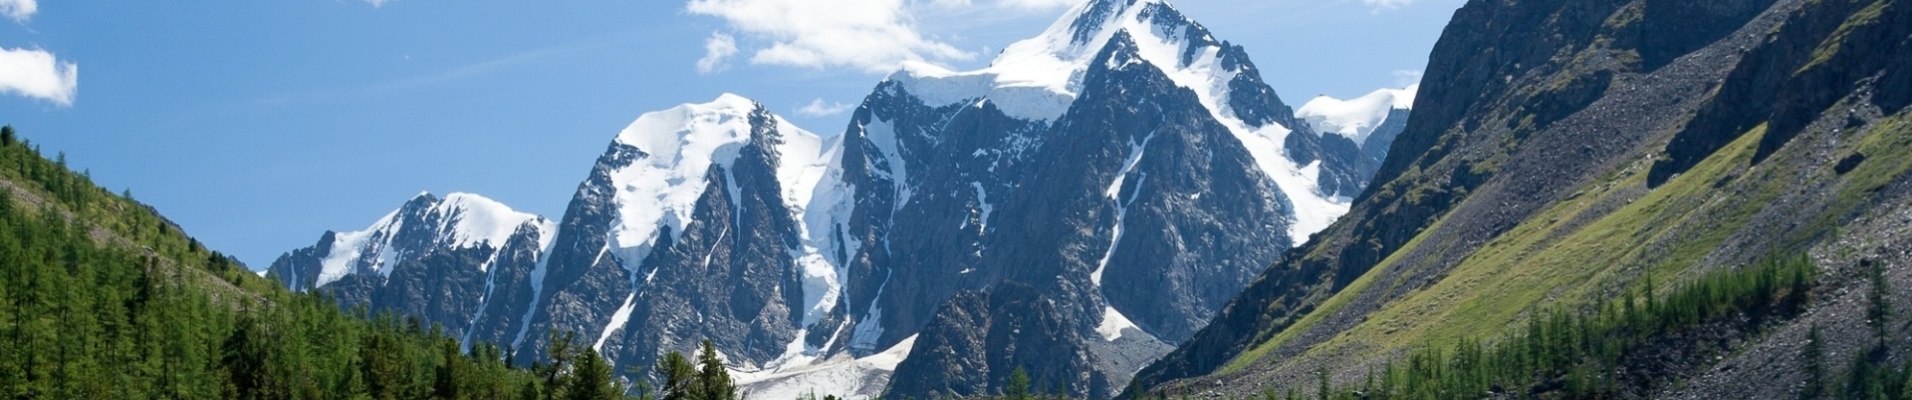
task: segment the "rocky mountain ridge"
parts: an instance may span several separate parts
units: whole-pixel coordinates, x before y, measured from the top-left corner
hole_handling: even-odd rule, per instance
[[[1380,165],[1380,157],[1347,135],[1318,133],[1269,89],[1243,48],[1222,41],[1163,1],[1101,0],[1082,3],[1037,37],[1011,45],[983,71],[954,72],[914,63],[875,86],[841,134],[815,134],[793,125],[751,100],[735,95],[643,115],[615,138],[574,195],[562,219],[506,238],[503,267],[471,268],[488,256],[426,246],[404,247],[403,255],[460,254],[417,261],[333,257],[337,233],[282,258],[272,269],[295,289],[319,288],[349,303],[402,311],[443,325],[473,342],[502,343],[529,356],[543,350],[548,330],[570,331],[620,365],[649,365],[659,353],[712,339],[752,392],[772,397],[815,391],[857,397],[997,394],[1010,371],[1018,368],[1078,396],[1107,397],[1117,393],[1134,371],[1188,337],[1278,255],[1335,219]],[[309,265],[365,262],[378,267],[321,284]],[[495,301],[458,303],[452,294],[482,292]],[[448,276],[439,283],[373,276]],[[385,293],[432,292],[432,296],[389,296]]]

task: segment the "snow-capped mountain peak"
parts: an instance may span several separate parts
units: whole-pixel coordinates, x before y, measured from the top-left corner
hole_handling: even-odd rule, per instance
[[[516,211],[498,202],[475,194],[453,193],[441,199],[429,193],[420,193],[400,208],[382,217],[365,230],[333,233],[329,252],[320,259],[321,268],[313,287],[322,286],[354,273],[371,272],[388,275],[397,264],[432,248],[462,249],[483,246],[500,249],[518,231],[527,227],[538,232],[540,242],[548,242],[556,228],[553,222],[541,216]]]
[[[475,194],[455,192],[446,196],[435,209],[449,216],[451,221],[443,232],[453,248],[466,248],[484,245],[499,247],[528,222],[535,224],[540,232],[549,232],[554,229],[552,221],[538,215],[516,211],[497,201]]]
[[[1241,48],[1218,41],[1208,30],[1163,0],[1096,0],[1079,3],[1038,36],[1009,45],[984,69],[958,73],[927,64],[907,63],[888,79],[930,107],[987,100],[1009,117],[1040,122],[1053,121],[1069,109],[1082,89],[1083,81],[1099,53],[1120,37],[1134,47],[1136,57],[1164,73],[1175,85],[1194,92],[1199,103],[1247,148],[1264,174],[1276,182],[1294,204],[1296,212],[1290,234],[1297,246],[1347,211],[1348,200],[1319,184],[1322,167],[1288,158],[1287,135],[1302,126],[1283,126],[1293,115],[1287,110],[1266,109],[1264,102],[1275,99],[1272,92],[1233,93],[1266,87]]]
[[[669,225],[672,232],[682,232],[690,222],[695,203],[708,186],[705,176],[712,165],[729,165],[738,155],[740,150],[751,138],[750,114],[759,108],[755,102],[740,96],[726,94],[709,103],[680,105],[670,109],[644,114],[617,135],[614,143],[637,149],[636,159],[611,171],[620,218],[612,230],[611,247],[618,249],[646,249],[631,253],[626,259],[634,261],[643,257],[660,228]]]
[[[637,262],[647,253],[661,227],[669,226],[674,234],[681,234],[692,220],[696,202],[708,188],[710,182],[704,178],[715,165],[729,174],[743,147],[752,143],[757,132],[774,132],[776,137],[763,144],[771,145],[780,158],[777,173],[784,203],[801,216],[820,180],[824,178],[836,147],[836,136],[826,138],[802,129],[778,116],[771,114],[756,101],[733,94],[725,94],[708,103],[680,105],[670,109],[644,114],[617,135],[615,144],[633,147],[639,152],[628,165],[616,166],[610,171],[620,218],[612,229],[611,246],[630,262]],[[726,187],[735,198],[737,187]]]
[[[1333,133],[1345,136],[1358,143],[1364,143],[1369,135],[1386,120],[1393,110],[1411,110],[1419,83],[1399,89],[1380,89],[1358,98],[1343,100],[1323,95],[1313,99],[1297,110],[1296,114],[1321,133]]]
[[[1200,92],[1211,92],[1226,85],[1233,74],[1201,62],[1200,55],[1212,58],[1220,46],[1204,28],[1161,0],[1098,0],[1079,3],[1039,35],[1007,46],[985,69],[960,73],[921,62],[906,62],[890,79],[904,84],[908,91],[930,105],[947,105],[986,97],[1012,117],[1042,121],[1052,120],[1067,109],[1081,89],[1082,79],[1094,57],[1118,32],[1129,31],[1143,51],[1145,60],[1167,71],[1186,72],[1177,82]]]
[[[840,268],[828,255],[837,250],[830,234],[835,224],[848,220],[852,202],[850,191],[841,183],[842,173],[838,159],[842,135],[818,136],[772,113],[754,100],[727,93],[708,103],[682,105],[661,111],[644,114],[618,135],[615,146],[626,146],[635,150],[633,159],[606,165],[617,216],[609,230],[606,251],[617,256],[636,277],[644,258],[652,252],[666,226],[676,242],[694,220],[698,202],[708,190],[725,190],[734,207],[739,207],[748,189],[739,186],[740,155],[755,146],[774,172],[782,209],[795,225],[791,258],[798,266],[803,289],[802,320],[805,326],[814,323],[836,308],[841,293]],[[723,187],[712,187],[714,170],[725,174]],[[742,218],[743,210],[734,210],[732,219]]]

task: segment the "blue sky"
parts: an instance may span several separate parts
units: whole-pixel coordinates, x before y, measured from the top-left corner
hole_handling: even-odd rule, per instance
[[[957,69],[981,68],[998,48],[1041,31],[1061,14],[1069,0],[672,0],[659,1],[225,0],[192,1],[0,0],[0,123],[11,124],[50,154],[57,151],[111,190],[129,189],[203,241],[261,269],[286,250],[312,245],[324,230],[359,230],[419,192],[474,192],[555,220],[612,136],[641,113],[733,93],[752,97],[812,132],[839,133],[848,121],[840,106],[857,103],[901,59],[924,60]],[[1221,38],[1243,45],[1284,100],[1296,107],[1320,93],[1345,98],[1412,82],[1459,0],[1170,0]],[[838,41],[847,30],[884,33]]]

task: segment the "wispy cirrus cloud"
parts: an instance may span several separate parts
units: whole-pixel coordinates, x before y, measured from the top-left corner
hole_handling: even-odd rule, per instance
[[[0,48],[0,91],[48,101],[64,106],[71,106],[77,94],[78,76],[78,67],[76,63],[60,61],[52,53],[37,49],[16,49]]]

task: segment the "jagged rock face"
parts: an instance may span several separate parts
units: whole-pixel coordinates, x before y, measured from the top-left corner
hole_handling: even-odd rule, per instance
[[[1035,286],[1087,340],[1059,342],[1090,359],[1057,369],[1057,378],[1076,395],[1104,396],[1126,381],[1137,360],[1153,359],[1161,344],[1185,340],[1257,271],[1295,241],[1298,207],[1290,198],[1301,193],[1318,199],[1353,196],[1381,161],[1345,137],[1316,134],[1268,89],[1241,48],[1216,41],[1202,28],[1162,3],[1104,1],[1085,4],[1051,31],[1065,33],[1072,50],[1093,52],[1066,83],[1069,93],[1029,93],[1027,86],[988,86],[989,80],[1031,79],[1013,62],[1032,53],[1015,45],[991,69],[970,73],[907,70],[881,85],[858,112],[846,140],[846,181],[856,183],[863,234],[855,235],[865,255],[851,258],[850,315],[858,321],[853,350],[881,350],[916,333],[961,336],[980,332],[940,332],[966,324],[938,321],[950,295],[970,291],[987,302],[997,284]],[[987,394],[996,388],[989,375],[937,377],[947,365],[992,361],[987,357],[957,361],[930,353],[909,358],[900,365],[889,395]],[[1270,175],[1274,162],[1319,166],[1319,182],[1306,180],[1288,189]],[[1186,75],[1198,64],[1229,73],[1222,85],[1190,87]],[[1045,114],[1028,104],[1046,104],[1058,96],[1065,100],[1063,111]],[[1139,45],[1127,29],[1142,25],[1153,48]],[[1376,140],[1391,140],[1397,121]],[[1162,57],[1162,42],[1179,47]],[[988,370],[1004,373],[1011,368],[997,363]],[[1120,335],[1126,323],[1134,323],[1132,335]],[[1069,57],[1062,51],[1038,56]],[[934,341],[918,340],[920,351]]]
[[[1874,105],[1886,109],[1902,108],[1907,102],[1912,62],[1902,57],[1872,57],[1878,54],[1894,54],[1905,49],[1906,39],[1887,29],[1853,29],[1876,24],[1901,23],[1889,19],[1895,16],[1881,11],[1870,21],[1850,21],[1804,14],[1787,23],[1788,35],[1776,35],[1773,42],[1755,48],[1731,72],[1716,99],[1710,102],[1666,145],[1667,158],[1657,161],[1650,175],[1655,186],[1692,167],[1736,138],[1738,134],[1761,124],[1770,124],[1755,159],[1762,160],[1817,120],[1827,109],[1857,89],[1877,89],[1879,93],[1870,99]],[[1741,2],[1726,2],[1711,10],[1689,6],[1657,5],[1668,17],[1657,20],[1661,30],[1685,30],[1701,37],[1718,37],[1723,24],[1684,24],[1673,19],[1728,19],[1762,11],[1764,2]],[[1844,15],[1856,13],[1868,7],[1894,9],[1869,3],[1832,2],[1814,15]],[[1843,29],[1849,31],[1839,44],[1822,44],[1822,39]],[[1640,32],[1631,39],[1650,43],[1668,41],[1647,36],[1649,32]],[[1859,75],[1869,79],[1854,79],[1855,71],[1878,72],[1878,77]],[[1674,46],[1693,46],[1701,43],[1673,42]],[[1839,68],[1808,68],[1832,64]]]
[[[494,258],[494,254],[422,244],[394,270],[362,268],[335,280],[294,278],[294,289],[318,287],[352,303],[457,316],[472,339],[506,343],[526,362],[541,357],[553,330],[574,332],[576,344],[596,347],[619,365],[647,365],[665,351],[690,351],[700,340],[711,340],[754,392],[773,397],[806,392],[817,380],[790,378],[801,373],[856,375],[823,383],[818,393],[864,396],[988,395],[1001,390],[1002,378],[1021,366],[1045,385],[1079,396],[1112,396],[1141,365],[1190,337],[1268,263],[1337,216],[1373,173],[1391,133],[1375,132],[1366,144],[1342,135],[1318,133],[1267,87],[1243,48],[1216,40],[1202,27],[1158,0],[1100,0],[1080,4],[1042,36],[1012,45],[988,70],[957,73],[915,64],[877,84],[840,135],[818,136],[791,125],[751,100],[733,96],[646,114],[618,135],[579,186],[561,220],[530,246],[496,254],[509,268],[456,268]],[[286,257],[287,277],[319,269],[336,238]],[[439,294],[469,293],[487,286],[485,302]],[[382,294],[391,281],[412,289],[397,295]]]
[[[516,331],[516,315],[531,304],[527,295],[532,286],[529,274],[536,267],[552,229],[548,220],[516,212],[476,195],[454,194],[444,199],[422,193],[366,231],[345,233],[327,232],[315,246],[286,253],[267,270],[294,289],[318,288],[348,306],[365,306],[378,313],[387,311],[418,318],[423,323],[439,325],[449,333],[468,342],[505,343]]]
[[[1007,117],[990,103],[925,106],[895,81],[881,84],[856,113],[846,136],[845,181],[856,188],[856,210],[844,232],[856,251],[849,256],[848,313],[856,318],[846,344],[853,352],[866,353],[884,349],[914,334],[946,300],[958,290],[978,289],[992,281],[998,270],[981,268],[985,245],[981,240],[991,229],[998,204],[1011,192],[1031,160],[1027,151],[1038,143],[1040,124]]]
[[[1081,277],[1086,271],[1088,289],[1064,293],[1094,293],[1097,285],[1108,302],[1149,333],[1172,343],[1184,339],[1267,261],[1290,245],[1280,233],[1286,230],[1293,207],[1258,167],[1249,152],[1200,106],[1192,92],[1175,86],[1159,69],[1138,60],[1134,43],[1124,34],[1117,34],[1086,76],[1083,95],[1048,135],[1054,138],[1038,158],[1056,160],[1035,173],[1040,184],[1023,196],[1025,216],[1048,215],[1054,223],[1024,227],[1031,237],[1004,239],[1027,244],[1029,256],[1007,253],[1002,260],[1046,261],[1033,254],[1055,254],[1056,275]],[[1025,269],[1015,278],[1035,283],[1049,273]]]
[[[1404,131],[1412,111],[1408,109],[1396,108],[1391,108],[1381,124],[1362,142],[1361,149],[1364,155],[1374,162],[1375,171],[1367,172],[1367,181],[1363,182],[1364,187],[1372,180],[1374,173],[1378,171],[1380,163],[1385,161],[1393,142],[1400,133]]]
[[[702,340],[711,340],[736,364],[757,366],[782,356],[804,327],[805,291],[797,256],[803,243],[796,215],[786,204],[778,168],[786,162],[810,161],[780,159],[788,125],[745,98],[724,98],[707,110],[688,110],[675,117],[704,120],[681,132],[649,130],[634,125],[607,151],[574,198],[551,256],[543,306],[535,312],[529,329],[534,333],[555,330],[578,332],[580,342],[597,347],[620,365],[649,365],[661,351],[690,351]],[[673,208],[662,220],[629,222],[640,218],[655,192],[645,185],[681,182],[681,177],[701,181],[702,190],[690,190],[660,205]],[[660,165],[681,167],[686,158],[703,158],[708,168],[658,181],[643,168]],[[530,352],[549,344],[546,337],[528,336],[518,348]],[[714,149],[698,150],[704,140],[729,140]],[[646,236],[630,236],[633,229],[656,229]]]
[[[923,331],[911,356],[899,366],[889,394],[903,396],[989,394],[1000,390],[1001,378],[1019,365],[1079,396],[1106,397],[1126,381],[1128,370],[1100,370],[1093,348],[1112,346],[1096,329],[1109,309],[1127,317],[1149,335],[1181,340],[1227,299],[1266,261],[1284,248],[1288,202],[1254,164],[1251,154],[1198,103],[1192,92],[1174,85],[1159,69],[1139,60],[1134,42],[1119,32],[1086,74],[1083,94],[1044,136],[1033,156],[1046,162],[1031,167],[1025,184],[1006,194],[994,233],[985,239],[984,261],[975,273],[1000,277],[987,293],[966,295],[987,304],[1041,302],[1044,307],[1006,307],[982,317],[946,308]],[[1013,328],[1028,324],[1056,324],[1060,327],[1002,329],[989,318],[1006,319]],[[975,365],[977,373],[948,374],[951,365]],[[949,345],[966,340],[972,347]]]
[[[900,393],[925,393],[935,395],[959,395],[966,392],[983,393],[1002,393],[1010,375],[1018,368],[1023,369],[1039,391],[1047,392],[1059,388],[1081,393],[1108,392],[1108,379],[1094,369],[1089,353],[1076,350],[1087,340],[1071,316],[1075,311],[1063,309],[1051,297],[1041,294],[1038,289],[1016,283],[1004,283],[986,294],[966,290],[950,298],[917,340],[910,356],[891,380],[890,397],[901,397]]]

